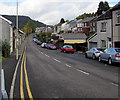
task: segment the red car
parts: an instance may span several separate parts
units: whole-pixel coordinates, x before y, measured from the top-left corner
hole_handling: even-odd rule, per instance
[[[61,48],[61,52],[69,52],[74,53],[74,48],[70,45],[65,45]]]

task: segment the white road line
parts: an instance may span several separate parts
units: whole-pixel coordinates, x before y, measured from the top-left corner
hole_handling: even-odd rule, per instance
[[[42,52],[41,52],[42,54],[44,53]]]
[[[64,64],[68,67],[72,67],[70,65],[66,64]]]
[[[90,74],[86,72],[78,69],[75,69],[78,71],[87,75],[88,75]]]
[[[49,57],[51,56],[49,56],[45,54],[45,56]]]
[[[58,59],[53,58],[54,60],[60,63],[62,61],[56,60]]]
[[[118,87],[119,85],[115,83],[110,83],[113,85]]]

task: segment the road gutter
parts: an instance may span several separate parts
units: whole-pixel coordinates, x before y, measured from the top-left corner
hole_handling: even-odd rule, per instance
[[[13,95],[14,91],[15,83],[16,78],[19,65],[22,58],[23,53],[22,53],[17,63],[15,71],[13,77],[11,86],[10,91],[10,99],[12,100],[13,99]]]

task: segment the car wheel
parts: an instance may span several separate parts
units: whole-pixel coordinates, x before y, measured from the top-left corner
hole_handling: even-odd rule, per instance
[[[98,59],[100,63],[101,61],[101,57],[99,55]]]
[[[85,58],[88,58],[87,53],[85,53]]]
[[[110,57],[108,60],[108,64],[111,65],[112,63],[112,59]]]
[[[94,60],[96,59],[96,58],[94,54],[92,56],[93,61]]]

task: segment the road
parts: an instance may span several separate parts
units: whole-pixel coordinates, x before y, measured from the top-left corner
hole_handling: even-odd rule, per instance
[[[27,61],[27,67],[26,65],[28,77],[31,93],[32,91],[33,98],[118,98],[118,66],[113,66],[105,64],[107,63],[102,63],[95,60],[85,58],[83,54],[74,53],[76,54],[64,53],[60,52],[60,50],[49,50],[41,47],[32,42],[32,37],[30,36],[27,41],[26,49]],[[15,98],[19,98],[19,91],[20,78],[19,80],[20,73],[20,69],[19,67],[15,89],[15,95],[14,93]],[[28,98],[27,90],[28,89],[24,88],[25,97]],[[25,81],[23,84],[25,88]]]

